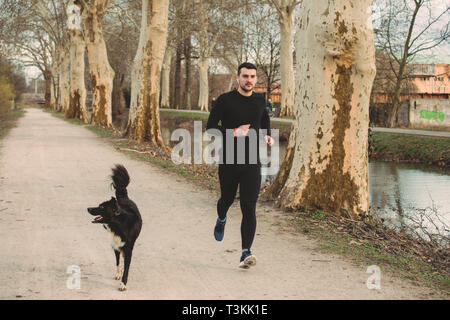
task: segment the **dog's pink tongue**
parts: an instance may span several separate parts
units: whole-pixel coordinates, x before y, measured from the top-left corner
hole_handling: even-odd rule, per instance
[[[94,221],[98,221],[102,220],[102,217],[100,216],[96,216],[98,217],[95,217]]]

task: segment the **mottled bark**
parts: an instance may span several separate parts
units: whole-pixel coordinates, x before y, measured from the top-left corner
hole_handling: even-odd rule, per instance
[[[85,64],[85,44],[82,32],[77,29],[69,30],[69,54],[70,58],[69,62],[70,66],[70,86],[69,103],[68,107],[65,111],[65,116],[68,118],[75,118],[87,123],[89,120],[88,114],[86,108],[86,91],[84,78]]]
[[[61,49],[62,51],[60,63],[59,74],[59,90],[58,111],[65,112],[69,109],[70,87],[70,55],[68,51]]]
[[[279,196],[286,182],[290,172],[292,165],[295,152],[296,140],[296,135],[298,131],[297,127],[298,123],[294,121],[291,127],[291,131],[287,148],[285,156],[281,165],[280,169],[275,178],[269,186],[261,195],[261,198],[265,200],[276,200]]]
[[[89,0],[82,11],[83,21],[83,28],[85,37],[88,60],[89,60],[89,72],[91,80],[92,90],[93,95],[92,106],[91,123],[108,127],[112,127],[112,93],[113,87],[114,71],[109,64],[106,46],[103,36],[102,20],[106,10],[111,0]]]
[[[61,59],[60,56],[61,50],[55,49],[53,53],[53,58],[52,65],[50,69],[51,77],[51,81],[50,102],[50,108],[54,110],[58,110],[59,98],[59,75],[60,63]]]
[[[363,0],[356,2],[341,0],[331,2],[327,0],[317,0],[313,2],[303,2],[296,37],[297,66],[296,91],[294,107],[295,117],[295,145],[292,149],[295,154],[286,156],[292,157],[291,166],[288,177],[281,191],[275,190],[280,204],[286,208],[321,210],[338,214],[358,215],[369,210],[368,182],[368,156],[367,151],[369,118],[368,114],[370,93],[375,73],[375,62],[373,32],[370,22],[368,10],[371,0]],[[287,170],[283,165],[280,172],[283,176]]]
[[[164,108],[170,108],[170,73],[173,51],[172,47],[168,46],[166,50],[163,62],[162,70],[161,91],[161,107]]]
[[[52,75],[51,71],[47,69],[48,70],[44,70],[43,76],[45,81],[45,92],[44,96],[45,102],[45,108],[51,108],[51,104],[52,88]]]
[[[58,106],[59,96],[59,73],[58,69],[59,69],[57,62],[55,62],[54,65],[51,70],[52,77],[51,86],[51,96],[50,100],[51,100],[50,104],[50,108],[54,110],[57,110]]]
[[[203,59],[201,58],[198,64],[199,72],[199,97],[198,106],[200,110],[204,111],[208,111],[209,101],[209,84],[208,79],[209,59],[207,58]]]
[[[203,111],[208,111],[209,101],[209,81],[208,77],[209,67],[209,58],[213,49],[215,44],[215,40],[211,41],[208,34],[209,20],[208,14],[209,8],[210,3],[204,0],[200,0],[198,5],[199,27],[198,37],[199,47],[199,54],[200,56],[198,65],[199,71],[199,91],[198,108]]]
[[[292,40],[294,25],[294,19],[293,8],[291,12],[289,7],[284,7],[282,13],[279,17],[280,33],[280,64],[282,100],[281,101],[281,116],[293,116],[294,92],[294,80]]]
[[[142,11],[141,32],[136,56],[133,64],[130,113],[127,132],[130,137],[139,141],[147,140],[156,146],[164,147],[160,129],[159,106],[160,85],[162,64],[165,52],[168,23],[168,1],[162,0],[143,0],[142,5]]]

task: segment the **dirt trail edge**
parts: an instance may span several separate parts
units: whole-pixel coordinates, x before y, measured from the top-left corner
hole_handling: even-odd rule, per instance
[[[216,196],[149,165],[129,158],[103,142],[93,133],[80,126],[70,124],[37,109],[28,109],[25,116],[1,143],[0,156],[0,231],[2,244],[0,248],[0,299],[417,299],[432,298],[431,291],[391,278],[381,270],[381,290],[369,290],[365,282],[372,274],[366,273],[368,266],[350,263],[337,256],[319,253],[314,242],[302,235],[283,231],[278,224],[280,212],[257,209],[258,220],[257,233],[252,250],[258,258],[258,265],[249,270],[239,269],[241,212],[237,200],[230,210],[224,240],[219,243],[213,239],[213,229],[216,218]],[[129,195],[137,204],[143,216],[143,229],[134,249],[127,291],[118,292],[119,281],[115,280],[115,260],[108,235],[102,227],[91,223],[92,218],[85,209],[110,198],[113,194],[108,177],[112,166],[117,163],[125,165],[131,176]],[[77,274],[70,273],[80,269],[80,288],[76,289]]]

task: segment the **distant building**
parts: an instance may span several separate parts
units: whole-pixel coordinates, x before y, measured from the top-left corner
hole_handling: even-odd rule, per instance
[[[281,103],[281,85],[276,83],[271,85],[270,96],[271,101],[274,103]],[[260,93],[264,93],[266,100],[269,100],[267,86],[266,84],[257,83],[254,89],[255,92]]]
[[[407,66],[407,77],[403,83],[401,88],[400,99],[400,105],[397,115],[397,125],[401,127],[419,128],[428,129],[426,128],[450,129],[450,56],[432,56],[422,55],[414,58]],[[394,76],[387,64],[388,59],[379,53],[377,61],[377,75],[375,79],[371,96],[371,102],[369,114],[371,123],[375,125],[385,126],[387,122],[394,82],[393,83]]]
[[[416,88],[416,92],[411,92],[411,95],[415,98],[428,98],[449,99],[450,91],[450,64],[410,64],[408,67],[409,76]]]
[[[450,99],[450,56],[439,57],[437,56],[419,56],[407,65],[407,78],[401,92],[400,97],[401,102],[411,99]],[[389,103],[389,96],[387,92],[383,92],[383,86],[378,86],[373,88],[372,97],[371,99],[373,103]],[[375,81],[374,85],[380,84]]]

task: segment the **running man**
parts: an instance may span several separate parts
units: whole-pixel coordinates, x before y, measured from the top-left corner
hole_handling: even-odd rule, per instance
[[[270,120],[266,107],[264,96],[253,92],[257,79],[257,70],[255,65],[247,62],[239,65],[236,79],[238,84],[238,89],[223,94],[217,98],[216,102],[209,115],[206,130],[214,128],[221,131],[223,139],[222,158],[218,169],[220,184],[221,196],[217,204],[217,210],[218,216],[214,230],[214,236],[217,241],[222,241],[227,217],[227,211],[234,201],[238,186],[240,187],[240,205],[242,213],[241,231],[242,251],[239,267],[246,269],[256,264],[256,258],[250,251],[255,234],[256,226],[256,216],[255,211],[261,183],[261,165],[259,157],[259,129],[266,129],[264,140],[270,147],[274,141],[270,135]],[[239,154],[239,143],[245,141],[245,155]],[[233,142],[227,141],[227,130],[229,137],[233,137]],[[229,145],[234,146],[234,150],[226,150]],[[235,157],[227,157],[227,153],[233,153]]]

